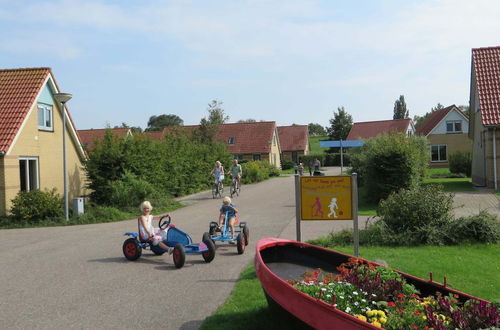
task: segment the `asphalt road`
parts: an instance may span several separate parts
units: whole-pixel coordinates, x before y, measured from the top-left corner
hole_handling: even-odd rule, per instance
[[[247,221],[250,231],[250,243],[243,255],[237,255],[236,245],[218,245],[215,259],[209,264],[205,263],[200,255],[187,255],[185,267],[176,270],[170,255],[156,256],[149,251],[144,251],[142,257],[134,262],[127,261],[122,255],[123,233],[137,230],[136,220],[90,225],[26,229],[0,230],[0,329],[197,329],[206,317],[212,314],[228,297],[241,271],[253,260],[256,240],[265,237],[279,237],[295,239],[294,177],[279,177],[257,184],[243,186],[242,194],[233,201],[240,210],[240,221]],[[171,213],[174,222],[178,228],[190,234],[196,243],[200,241],[203,233],[208,230],[208,223],[217,219],[221,200],[214,200],[207,191],[184,199],[188,206]],[[333,229],[353,226],[350,221],[308,223],[303,225],[303,240],[325,234]]]

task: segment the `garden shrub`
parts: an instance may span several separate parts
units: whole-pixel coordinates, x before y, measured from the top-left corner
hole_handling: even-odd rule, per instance
[[[388,197],[393,192],[414,187],[420,183],[424,177],[428,162],[428,154],[425,138],[416,136],[408,137],[403,134],[385,134],[366,140],[364,146],[353,152],[351,157],[352,171],[357,172],[365,187],[365,197],[368,201],[377,202]]]
[[[483,210],[479,214],[466,217],[460,217],[455,219],[451,222],[448,225],[443,231],[445,234],[446,243],[455,245],[473,243],[500,243],[500,222],[497,217]]]
[[[442,244],[440,231],[452,220],[453,194],[443,193],[441,185],[420,185],[410,189],[401,189],[398,193],[393,193],[385,200],[380,203],[377,212],[390,234],[400,236],[397,238],[409,245],[428,244]]]
[[[243,174],[242,179],[242,183],[246,184],[259,182],[273,176],[280,176],[280,170],[273,165],[266,161],[251,161],[242,165]]]
[[[295,167],[293,166],[297,165],[292,161],[286,160],[282,160],[281,163],[281,169],[284,170],[291,169]]]
[[[55,187],[54,189],[42,191],[40,190],[20,191],[12,201],[12,206],[10,211],[15,219],[22,222],[36,223],[51,218],[61,217],[64,213],[63,208],[63,201],[61,196],[57,193]]]
[[[89,204],[86,208],[84,213],[77,216],[71,219],[71,222],[75,224],[86,224],[108,222],[127,219],[131,218],[131,215],[116,208],[111,206],[104,206],[93,204]]]
[[[471,177],[472,163],[472,157],[471,152],[456,152],[449,155],[449,168],[451,173],[459,174],[463,174],[467,177]]]

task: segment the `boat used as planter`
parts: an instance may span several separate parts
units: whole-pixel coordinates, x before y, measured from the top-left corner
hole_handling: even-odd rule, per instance
[[[317,269],[332,273],[338,273],[337,267],[346,262],[353,256],[302,242],[272,238],[264,238],[257,243],[255,259],[256,272],[270,304],[277,304],[290,313],[305,323],[317,329],[380,329],[336,308],[332,305],[320,299],[314,298],[294,288],[287,280],[294,279],[300,279],[305,272]],[[446,286],[446,282],[442,284],[430,280],[426,280],[395,270],[405,278],[406,282],[415,286],[423,296],[435,295],[437,291],[445,295],[454,294],[461,303],[471,299],[487,302],[487,301],[458,291]],[[374,262],[370,263],[381,266]]]

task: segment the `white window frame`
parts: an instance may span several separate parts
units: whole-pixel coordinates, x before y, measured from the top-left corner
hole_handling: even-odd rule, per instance
[[[449,161],[447,159],[448,158],[447,153],[447,145],[445,144],[434,144],[436,145],[431,145],[430,150],[431,163],[432,162],[436,162],[434,163],[441,162],[445,162]],[[432,149],[433,147],[437,147],[438,148],[437,152],[438,158],[438,160],[433,160],[432,157]],[[440,148],[443,147],[445,148],[445,155],[446,159],[441,159],[440,158]]]
[[[450,121],[446,121],[446,132],[449,133],[462,133],[463,131],[463,127],[462,120],[448,120]],[[460,130],[457,130],[456,128],[456,124],[459,123],[460,125]],[[448,130],[448,124],[451,124],[452,126],[452,130]]]
[[[234,145],[235,143],[235,137],[229,137],[228,140],[228,144],[230,145]]]
[[[39,171],[39,161],[38,157],[19,157],[19,162],[26,162],[25,169],[25,173],[21,173],[21,166],[19,166],[19,171],[20,177],[23,175],[25,179],[25,184],[26,186],[24,190],[22,186],[21,187],[22,180],[20,180],[20,190],[23,191],[37,190],[40,188]],[[34,172],[36,177],[34,178],[35,182],[35,184],[33,188],[31,187],[33,178],[30,177],[30,161],[35,161],[35,172]]]
[[[54,130],[53,125],[54,127],[53,120],[53,106],[48,104],[40,103],[38,103],[38,126],[39,130],[52,131]],[[47,119],[50,121],[48,126],[47,123]]]

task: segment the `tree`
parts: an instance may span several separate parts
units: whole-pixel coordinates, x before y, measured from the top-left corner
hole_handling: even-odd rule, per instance
[[[163,115],[156,116],[154,115],[150,117],[147,125],[148,125],[145,131],[159,131],[168,126],[182,126],[183,124],[183,120],[178,116],[174,114],[161,114]]]
[[[208,106],[207,110],[209,114],[208,119],[205,117],[201,119],[200,124],[198,129],[193,132],[193,136],[197,141],[202,142],[209,142],[214,141],[215,136],[217,135],[219,126],[229,120],[229,116],[226,116],[222,107],[222,102],[217,100],[213,100]]]
[[[309,123],[308,126],[308,131],[310,136],[322,136],[326,135],[326,131],[324,127],[319,124],[315,123]]]
[[[421,127],[421,126],[430,115],[435,112],[439,110],[444,109],[444,106],[438,102],[438,103],[435,107],[431,108],[431,111],[426,113],[424,116],[421,116],[415,115],[413,121],[414,121],[415,129],[417,129]]]
[[[256,120],[251,118],[248,119],[240,120],[237,121],[237,123],[251,123],[256,122]]]
[[[137,127],[133,126],[129,126],[127,123],[123,122],[122,123],[122,124],[118,126],[114,126],[114,128],[130,128],[130,130],[134,133],[140,133],[142,132],[142,128],[138,126]]]
[[[353,120],[351,115],[346,112],[344,106],[339,106],[336,113],[334,111],[334,117],[330,121],[330,125],[331,125],[328,129],[328,133],[329,137],[333,140],[345,140],[347,137],[352,126]]]
[[[404,95],[400,95],[399,99],[395,101],[394,108],[394,112],[393,119],[402,119],[409,118],[409,110],[408,110],[404,99]]]

